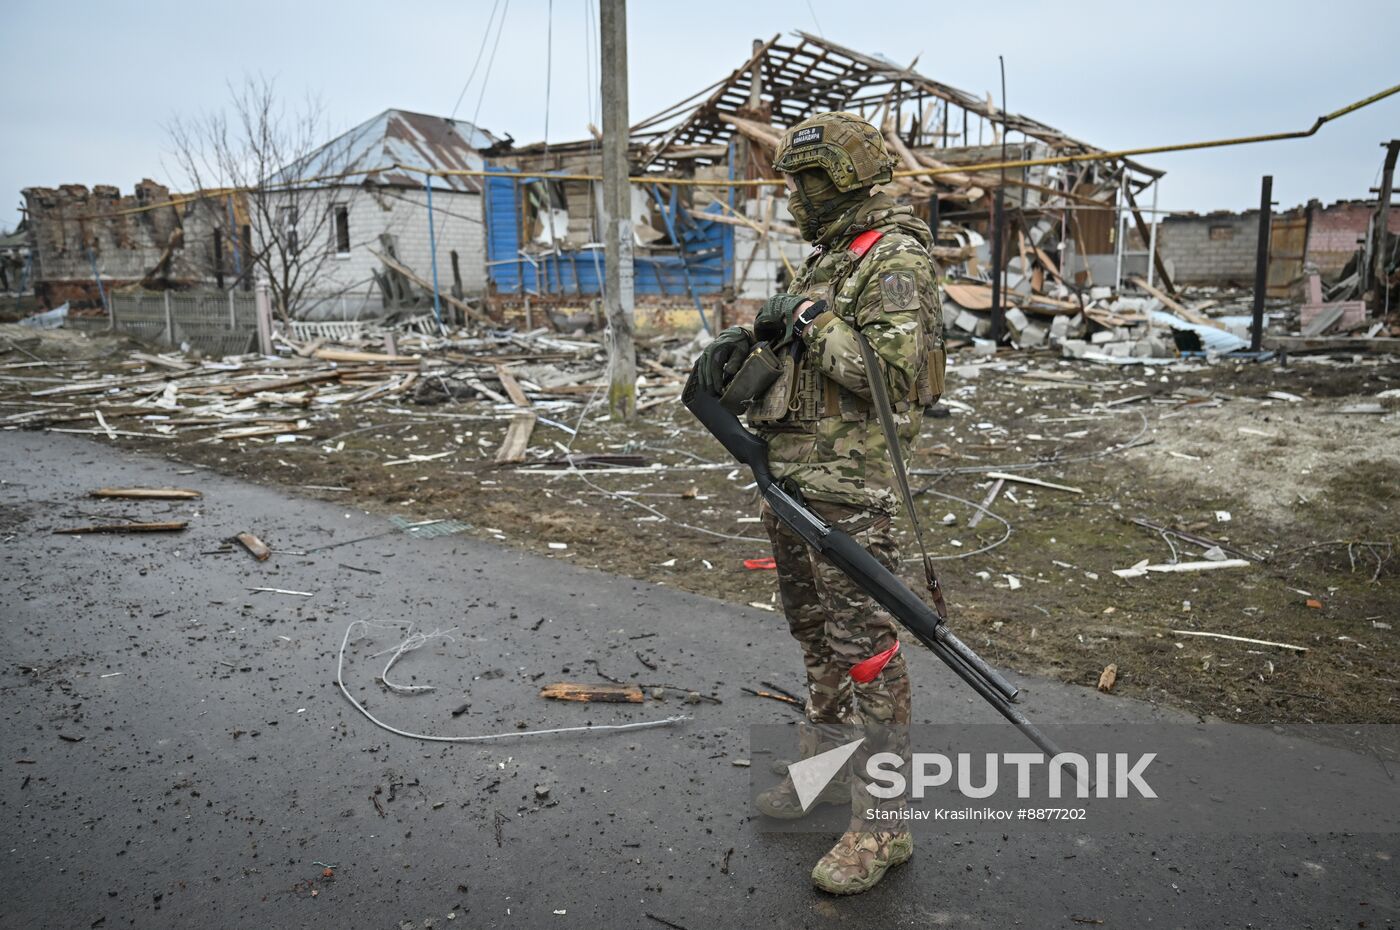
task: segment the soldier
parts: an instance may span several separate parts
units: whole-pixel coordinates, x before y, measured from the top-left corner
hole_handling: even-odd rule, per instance
[[[905,455],[918,433],[924,410],[942,389],[943,327],[935,270],[927,249],[933,241],[927,225],[874,186],[892,181],[893,160],[876,128],[854,114],[838,112],[813,116],[784,133],[773,166],[786,177],[790,210],[813,249],[784,294],[769,298],[750,326],[723,330],[696,362],[700,386],[718,394],[757,342],[767,342],[783,362],[776,382],[748,405],[749,424],[767,440],[774,475],[801,494],[817,514],[847,531],[894,572],[899,560],[891,519],[898,502],[889,451],[872,403],[857,333],[869,341],[879,360]],[[821,729],[822,724],[858,724],[888,735],[868,736],[855,757],[858,771],[872,752],[901,747],[899,730],[911,721],[910,683],[892,617],[835,567],[817,556],[765,506],[762,520],[772,542],[784,612],[803,651],[808,683],[807,719],[798,737],[804,758],[836,745]],[[868,819],[865,811],[901,803],[870,798],[857,778],[832,781],[819,802],[853,804],[851,827],[811,873],[816,886],[833,894],[858,894],[876,885],[890,867],[907,861],[913,853],[912,836],[895,821]],[[790,777],[757,798],[760,811],[775,818],[803,817]],[[852,667],[876,656],[870,680],[853,680]]]

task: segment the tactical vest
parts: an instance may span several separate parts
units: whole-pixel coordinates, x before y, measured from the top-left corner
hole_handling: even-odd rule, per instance
[[[797,340],[781,349],[782,367],[778,378],[764,395],[748,409],[748,418],[753,427],[769,430],[805,430],[821,419],[838,416],[845,421],[863,421],[872,413],[871,403],[824,374],[805,354],[796,351],[801,341]],[[885,234],[879,230],[867,230],[854,238],[837,262],[824,294],[807,293],[813,299],[820,297],[849,325],[856,327],[855,313],[859,296],[878,268],[862,266],[863,258]],[[903,412],[916,403],[921,409],[936,402],[942,394],[946,359],[941,315],[921,296],[918,314],[925,344],[915,382],[905,398],[895,403],[895,412]],[[938,301],[936,286],[931,299]]]

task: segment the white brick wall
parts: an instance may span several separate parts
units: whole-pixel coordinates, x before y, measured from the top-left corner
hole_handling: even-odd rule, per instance
[[[320,278],[310,290],[305,314],[314,319],[372,316],[382,313],[382,295],[372,280],[372,271],[382,269],[382,264],[369,250],[382,251],[380,236],[386,232],[394,238],[398,259],[426,281],[433,279],[426,198],[424,189],[384,188],[369,192],[359,189],[341,189],[313,208],[330,210],[332,202],[349,205],[350,254],[328,258]],[[450,293],[453,282],[451,252],[457,250],[464,292],[480,294],[485,288],[485,255],[482,198],[479,194],[434,189],[433,194],[439,287],[442,293]],[[319,234],[332,243],[335,237],[334,223],[326,222]],[[302,227],[315,225],[307,220]]]
[[[751,253],[754,257],[746,277],[738,290],[737,297],[763,299],[780,292],[776,281],[780,271],[786,271],[781,256],[785,255],[794,269],[799,267],[811,247],[804,242],[794,240],[789,236],[770,235],[766,242],[760,242],[759,233],[745,226],[735,226],[734,231],[734,252],[735,256],[734,279],[736,286]],[[786,199],[780,199],[774,205],[773,218],[775,222],[790,225],[796,225],[787,207]],[[751,216],[756,222],[762,222],[762,218],[757,216],[758,201],[749,201],[746,205]]]

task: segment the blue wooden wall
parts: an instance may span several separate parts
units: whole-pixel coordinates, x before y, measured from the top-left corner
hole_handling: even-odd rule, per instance
[[[487,169],[502,176],[485,178],[484,211],[486,230],[488,279],[498,294],[600,295],[605,261],[602,248],[587,248],[528,256],[520,254],[523,181],[509,169],[493,165]],[[676,201],[674,186],[669,197],[654,185],[646,188],[665,221],[669,239],[659,241],[674,243],[678,237],[684,245],[684,258],[678,253],[650,256],[638,254],[634,259],[634,291],[639,295],[673,296],[688,300],[717,293],[733,280],[734,246],[732,226],[708,220],[707,213],[691,213]],[[709,211],[719,213],[719,207],[712,204]]]

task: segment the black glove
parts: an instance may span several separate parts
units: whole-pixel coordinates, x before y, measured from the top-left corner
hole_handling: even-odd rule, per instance
[[[708,393],[718,396],[723,390],[725,383],[737,373],[753,344],[753,340],[745,330],[739,327],[732,327],[721,332],[703,351],[697,360],[694,369],[700,387]]]
[[[769,298],[755,316],[754,329],[755,338],[759,341],[766,342],[773,346],[778,346],[790,339],[793,331],[793,319],[797,308],[809,299],[803,296],[783,294]]]

